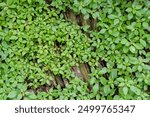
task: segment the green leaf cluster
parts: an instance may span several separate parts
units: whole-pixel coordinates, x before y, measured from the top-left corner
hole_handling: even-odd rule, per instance
[[[150,99],[150,28],[150,2],[147,0],[131,0],[133,1],[118,0],[53,0],[48,4],[43,0],[5,0],[0,2],[0,99],[33,99],[65,99],[79,99],[83,100],[96,99],[105,99],[109,100],[122,99]],[[71,14],[73,15],[69,15],[71,20],[66,20],[65,13]],[[82,16],[82,21],[77,21],[76,17]],[[72,22],[73,18],[77,23]]]

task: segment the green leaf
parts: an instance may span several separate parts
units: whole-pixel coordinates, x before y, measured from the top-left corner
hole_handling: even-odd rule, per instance
[[[113,4],[113,1],[111,0],[107,0],[107,3],[111,5]]]
[[[118,37],[119,36],[119,32],[117,31],[115,31],[111,34],[115,37]]]
[[[10,38],[11,40],[15,40],[19,37],[15,36],[11,36]]]
[[[32,2],[32,0],[27,0],[30,5]]]
[[[82,26],[82,27],[84,31],[89,31],[87,30],[91,27],[89,25],[86,25]]]
[[[95,84],[93,87],[93,93],[96,94],[98,92],[99,88],[99,84]]]
[[[102,34],[104,34],[106,31],[106,29],[101,29],[100,32]]]
[[[129,48],[132,53],[135,53],[136,50],[134,46],[130,46],[130,48]]]
[[[84,7],[82,10],[81,8],[81,12],[83,15],[87,14],[87,11]]]
[[[92,14],[92,17],[95,19],[99,17],[99,12],[96,12]]]
[[[127,30],[128,29],[132,31],[134,31],[136,29],[134,28],[135,24],[133,22],[132,24],[127,26]]]
[[[121,83],[120,82],[119,87],[123,87],[125,84],[126,83]]]
[[[1,2],[0,4],[0,8],[1,6],[2,8],[6,6],[6,3],[5,2]]]
[[[105,66],[103,69],[102,67],[101,73],[104,74],[107,72],[107,68]]]
[[[16,99],[19,100],[23,99],[22,98],[22,94],[19,94]]]
[[[9,5],[13,3],[15,1],[13,0],[7,0],[7,4],[9,4]]]
[[[127,44],[128,46],[129,43],[127,39],[122,39],[121,42],[121,44],[125,44],[126,45]]]
[[[107,82],[106,78],[102,77],[101,76],[100,81],[103,85],[106,85],[108,81]]]
[[[110,86],[109,85],[105,85],[103,89],[103,90],[106,96],[107,95],[110,93]]]
[[[117,78],[117,81],[120,82],[124,82],[124,79],[122,78]]]
[[[142,47],[146,47],[146,43],[145,40],[140,39],[140,43],[144,46]]]
[[[127,12],[131,12],[132,11],[132,7],[131,9],[130,7],[126,9]]]
[[[143,22],[143,24],[142,24],[144,28],[148,28],[149,26],[147,22]]]
[[[129,13],[128,16],[128,20],[131,20],[133,18],[133,14],[131,13]]]
[[[77,86],[77,90],[81,92],[82,92],[82,87],[81,86]]]
[[[37,97],[33,92],[27,92],[27,95],[28,99],[34,100],[38,98]]]
[[[123,52],[126,53],[129,51],[129,47],[125,46],[123,48]]]
[[[84,3],[86,6],[90,4],[92,0],[84,0]]]
[[[140,95],[141,94],[141,90],[134,86],[131,86],[130,89],[131,91],[138,95]]]
[[[92,85],[96,82],[96,78],[91,78],[90,81],[90,85]]]
[[[139,43],[135,43],[137,44],[132,44],[138,49],[143,49],[143,46]]]
[[[128,91],[128,87],[124,86],[126,87],[123,87],[123,91],[124,95],[127,95]]]
[[[111,76],[112,78],[116,78],[117,76],[117,69],[112,69],[111,72]]]
[[[116,16],[112,14],[107,16],[109,17],[107,18],[111,19],[115,19],[116,17]]]
[[[132,64],[138,64],[139,61],[138,60],[136,57],[129,56],[129,62]]]
[[[84,19],[86,20],[89,19],[89,14],[88,13],[84,15]]]
[[[13,99],[17,97],[18,92],[14,90],[10,92],[7,97],[11,99]]]
[[[141,72],[143,68],[141,67],[143,66],[138,66],[138,71]]]
[[[114,25],[118,24],[119,23],[119,19],[115,19],[114,21]]]
[[[137,9],[137,10],[142,8],[142,5],[137,5],[136,4],[135,9]]]

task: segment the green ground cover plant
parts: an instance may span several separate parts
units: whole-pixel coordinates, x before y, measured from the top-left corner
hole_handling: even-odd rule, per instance
[[[45,0],[0,0],[0,100],[10,100],[14,99],[19,100],[36,100],[34,99],[43,100],[54,100],[58,99],[67,100],[120,100],[124,99],[131,100],[150,99],[150,2],[147,0]]]

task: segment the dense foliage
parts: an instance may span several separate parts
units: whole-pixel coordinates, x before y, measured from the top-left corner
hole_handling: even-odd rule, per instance
[[[0,0],[0,99],[80,99],[150,99],[150,9],[150,2],[147,0],[46,0],[46,2],[43,0]]]

